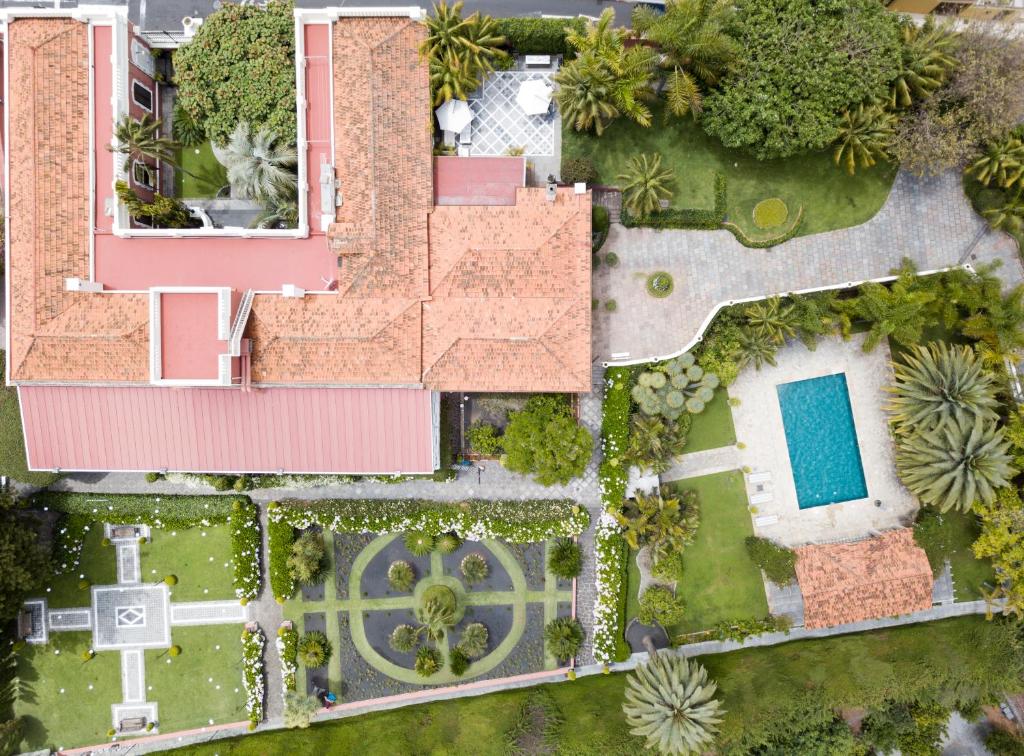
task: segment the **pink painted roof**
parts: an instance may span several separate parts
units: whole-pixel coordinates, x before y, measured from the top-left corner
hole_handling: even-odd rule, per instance
[[[218,356],[228,351],[228,341],[218,339],[218,295],[214,293],[161,293],[160,298],[160,324],[162,379],[215,379],[218,375]]]
[[[434,188],[436,205],[514,205],[516,201],[516,189],[525,186],[525,157],[462,157],[440,156],[434,159]]]
[[[30,468],[40,470],[96,470],[239,472],[350,473],[432,472],[434,441],[431,394],[427,390],[388,388],[334,389],[312,388],[272,388],[245,393],[236,389],[137,387],[21,386],[19,390]]]

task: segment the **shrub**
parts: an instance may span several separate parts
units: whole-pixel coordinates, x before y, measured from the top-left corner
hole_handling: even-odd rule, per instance
[[[802,227],[804,219],[804,210],[802,206],[798,209],[794,221],[787,229],[777,236],[767,239],[755,239],[750,237],[736,224],[729,222],[722,222],[722,227],[731,232],[737,240],[743,245],[750,248],[760,248],[765,249],[777,246],[795,237]]]
[[[563,157],[561,163],[561,181],[565,184],[574,184],[580,182],[591,184],[597,180],[597,173],[592,161],[588,158],[584,157],[567,158]],[[600,230],[595,227],[594,230]]]
[[[664,627],[670,627],[679,623],[684,617],[684,605],[682,600],[675,597],[672,591],[665,587],[655,585],[647,588],[640,597],[639,602],[638,620],[645,625],[658,624]]]
[[[592,455],[593,440],[588,430],[577,422],[565,397],[552,395],[536,395],[529,398],[522,410],[510,413],[509,420],[503,439],[505,454],[502,465],[514,472],[534,474],[537,481],[543,485],[564,484],[583,473]]]
[[[299,637],[297,630],[292,626],[283,626],[278,627],[277,638],[275,644],[280,658],[281,666],[281,679],[283,691],[295,691],[297,686],[296,674],[297,666],[297,649]]]
[[[146,473],[145,478],[146,482],[151,483],[155,483],[163,478],[162,474],[155,472]]]
[[[796,577],[795,569],[796,557],[795,552],[766,538],[754,536],[748,536],[745,540],[745,546],[748,554],[753,562],[765,573],[769,580],[779,585],[786,585]]]
[[[318,668],[326,665],[332,654],[332,648],[325,634],[319,631],[311,631],[301,636],[297,648],[297,660],[307,668]]]
[[[322,534],[317,531],[311,530],[304,533],[293,543],[291,551],[287,559],[287,566],[292,579],[301,585],[315,585],[323,582],[326,576],[324,568],[325,554],[325,547]]]
[[[425,645],[417,650],[414,667],[417,674],[423,677],[428,677],[433,675],[441,669],[443,661],[441,654],[435,649]]]
[[[604,260],[606,265],[612,268],[618,267],[620,261],[618,255],[614,252],[608,252],[605,256]]]
[[[194,224],[186,206],[175,198],[164,196],[158,192],[154,193],[153,202],[147,202],[141,199],[128,185],[125,181],[116,181],[115,189],[119,202],[123,204],[130,217],[157,228],[187,228]]]
[[[269,573],[272,592],[277,599],[284,600],[292,597],[295,591],[295,582],[288,563],[295,539],[295,532],[291,524],[270,518],[268,524]],[[271,509],[275,508],[277,504],[270,504]]]
[[[719,228],[725,219],[727,210],[727,181],[724,174],[716,173],[714,181],[714,206],[710,209],[668,208],[647,216],[636,216],[623,209],[620,215],[620,222],[627,227],[635,227],[642,226],[655,228],[698,229],[713,230]]]
[[[680,551],[675,551],[664,555],[654,561],[651,569],[652,575],[665,581],[672,582],[679,580],[682,574],[683,560],[683,553]]]
[[[236,597],[243,601],[254,599],[259,595],[262,585],[262,572],[260,566],[262,550],[262,541],[259,520],[259,512],[257,506],[247,498],[236,498],[232,503],[232,513],[230,517],[230,533],[232,548],[233,580]]]
[[[416,628],[408,624],[400,624],[393,629],[388,641],[389,645],[393,650],[404,653],[411,652],[417,645],[419,638],[419,633]]]
[[[81,654],[81,658],[83,662],[87,662],[93,659],[96,653],[91,649],[86,649]]]
[[[570,56],[574,54],[573,48],[566,43],[566,28],[584,29],[584,19],[510,17],[496,19],[498,34],[505,37],[507,46],[521,55],[530,54],[559,54]]]
[[[592,205],[592,231],[602,233],[608,231],[610,227],[610,217],[607,208],[601,205]]]
[[[463,675],[470,665],[471,661],[469,657],[461,648],[457,646],[449,653],[449,668],[453,675],[460,677]]]
[[[488,644],[489,634],[486,626],[479,622],[475,622],[470,624],[463,630],[462,635],[456,647],[458,649],[469,658],[478,658],[482,656],[486,653]]]
[[[101,541],[101,545],[105,547],[107,547],[111,546],[111,542],[109,538],[104,537]]]
[[[435,545],[433,537],[426,533],[418,531],[410,531],[404,537],[404,544],[406,549],[414,556],[425,556],[429,554],[433,551]]]
[[[470,447],[474,452],[487,456],[491,456],[500,453],[502,447],[500,434],[495,426],[487,423],[477,422],[472,424],[468,431],[467,435]]]
[[[617,309],[617,303],[615,299],[608,299],[604,305],[604,309],[608,312],[615,312]]]
[[[560,578],[569,579],[577,577],[580,573],[582,565],[582,552],[578,544],[568,539],[558,539],[551,548],[548,563],[548,567],[553,574]]]
[[[292,1],[273,0],[264,7],[225,3],[221,9],[207,16],[191,42],[176,50],[173,56],[178,103],[216,144],[225,144],[238,123],[242,122],[268,129],[290,145],[296,144],[295,28]]]
[[[765,229],[775,228],[782,225],[788,219],[788,209],[784,201],[776,197],[772,197],[761,201],[756,204],[753,210],[753,221],[758,228]]]
[[[461,571],[467,583],[474,584],[481,582],[486,579],[489,573],[489,566],[483,555],[475,552],[465,556],[461,561],[460,566]]]
[[[265,638],[263,632],[258,628],[254,631],[244,630],[241,636],[243,670],[243,681],[246,693],[246,707],[251,728],[255,727],[263,719],[264,707],[265,683],[263,650],[265,645]]]
[[[163,582],[167,585],[172,587],[176,585],[178,581],[177,575],[169,574],[164,577]]]
[[[147,537],[142,536],[137,539],[138,544],[141,545],[145,545],[148,541]]]
[[[985,739],[985,745],[988,750],[996,756],[1024,756],[1024,740],[1008,731],[998,727],[994,727]]]
[[[554,657],[560,660],[567,660],[575,657],[582,645],[584,636],[582,625],[575,618],[562,617],[551,621],[545,628],[544,633],[547,649]]]
[[[669,296],[672,292],[674,288],[674,284],[672,276],[668,273],[663,271],[658,271],[648,276],[646,280],[646,290],[649,295],[656,298],[664,298]]]
[[[184,147],[193,147],[203,142],[207,136],[203,127],[178,100],[173,107],[172,137]]]
[[[445,554],[452,554],[458,550],[461,546],[462,542],[458,535],[452,532],[448,532],[440,536],[436,541],[438,550]]]
[[[404,592],[411,591],[416,579],[414,568],[409,562],[402,560],[391,562],[387,574],[388,583],[393,590]]]
[[[181,655],[182,651],[181,647],[178,645],[172,645],[168,650],[168,654],[172,657],[176,657]]]

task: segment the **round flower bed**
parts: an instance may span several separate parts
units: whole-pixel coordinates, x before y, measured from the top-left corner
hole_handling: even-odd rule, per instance
[[[754,207],[753,214],[754,224],[761,229],[769,229],[778,227],[784,224],[788,218],[788,209],[785,203],[782,199],[776,197],[763,200]]]
[[[670,295],[674,288],[674,284],[672,276],[668,273],[663,271],[658,271],[648,276],[646,282],[646,289],[648,294],[656,298],[664,298]]]

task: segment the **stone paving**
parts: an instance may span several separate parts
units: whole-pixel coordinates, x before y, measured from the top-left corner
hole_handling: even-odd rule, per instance
[[[962,191],[959,172],[924,180],[900,171],[885,206],[871,220],[859,226],[795,239],[772,249],[753,249],[741,246],[728,231],[658,230],[613,225],[602,254],[614,251],[621,261],[615,269],[602,265],[595,270],[593,296],[602,302],[594,317],[593,342],[595,359],[631,362],[669,356],[685,350],[694,344],[717,305],[807,289],[845,286],[850,283],[887,276],[903,257],[910,257],[923,272],[963,263],[977,264],[998,259],[1003,261],[1001,274],[1009,285],[1020,283],[1024,277],[1015,242],[1002,232],[987,232],[987,223],[972,210]],[[663,269],[673,275],[675,290],[668,298],[654,299],[645,292],[646,275]],[[607,312],[602,304],[612,298],[618,303],[615,312]]]
[[[487,77],[481,89],[469,96],[469,104],[474,114],[470,154],[474,156],[500,156],[508,154],[509,148],[522,148],[525,156],[554,156],[556,126],[560,128],[560,121],[554,113],[535,116],[527,115],[515,100],[521,84],[530,80],[540,79],[551,85],[552,70],[530,71],[519,71],[511,70],[494,72]]]

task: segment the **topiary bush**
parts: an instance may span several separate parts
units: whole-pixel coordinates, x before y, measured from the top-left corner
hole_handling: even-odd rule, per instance
[[[311,631],[303,635],[299,640],[297,648],[297,660],[307,668],[318,668],[326,665],[332,654],[332,648],[325,634],[319,631]]]
[[[747,552],[751,559],[765,574],[772,582],[778,585],[785,585],[792,581],[796,576],[795,570],[796,556],[795,552],[766,538],[754,536],[748,536],[745,540],[745,545]]]
[[[563,184],[574,184],[579,182],[583,182],[589,184],[593,183],[597,177],[597,173],[592,161],[588,158],[582,157],[576,157],[574,158],[563,158],[561,164],[561,180]]]
[[[449,668],[452,674],[460,678],[466,671],[470,665],[471,661],[469,657],[460,647],[456,646],[449,654]]]
[[[404,546],[413,556],[425,556],[431,553],[434,549],[435,545],[434,538],[429,534],[419,531],[410,531],[404,537]]]
[[[568,660],[576,656],[583,643],[584,635],[582,626],[577,619],[566,617],[562,617],[554,620],[547,624],[544,631],[545,642],[548,650],[554,657],[561,661]]]
[[[415,583],[416,577],[414,567],[408,562],[404,560],[399,560],[391,563],[388,570],[387,575],[388,583],[392,589],[401,592],[409,592]]]
[[[484,581],[487,577],[489,573],[489,566],[484,556],[479,553],[474,552],[466,556],[461,560],[460,567],[462,574],[468,584],[475,584]]]
[[[548,567],[553,574],[560,578],[571,579],[579,576],[582,566],[582,552],[578,544],[568,539],[560,539],[552,545],[549,556]]]
[[[425,646],[418,649],[415,660],[414,667],[417,674],[423,677],[428,677],[434,675],[441,669],[443,662],[443,658],[437,650],[428,646]]]
[[[614,268],[618,266],[620,261],[618,255],[614,252],[608,252],[605,256],[604,261],[607,266]]]
[[[664,271],[658,271],[648,276],[646,280],[646,290],[649,295],[656,298],[664,298],[669,296],[672,292],[674,288],[674,284],[672,276],[668,273]]]
[[[776,197],[772,197],[761,201],[756,204],[753,210],[753,219],[756,226],[762,229],[769,229],[778,227],[785,223],[788,218],[788,209],[784,201]]]
[[[604,305],[604,309],[608,312],[615,312],[617,309],[617,303],[615,299],[608,299]]]
[[[501,437],[497,427],[491,424],[481,422],[477,422],[472,424],[467,433],[468,442],[472,451],[485,456],[493,456],[500,453],[502,448]]]
[[[163,582],[167,585],[172,587],[176,585],[178,581],[177,575],[169,574],[164,577]]]
[[[462,541],[456,533],[452,532],[442,534],[437,540],[436,543],[438,550],[445,554],[453,554],[461,547]]]
[[[172,657],[176,657],[181,655],[182,651],[181,647],[178,645],[172,645],[168,650],[168,654]]]
[[[639,601],[638,620],[645,625],[658,624],[664,627],[669,627],[682,621],[684,617],[684,605],[682,600],[675,597],[672,591],[666,587],[654,585],[647,588],[640,597]]]

